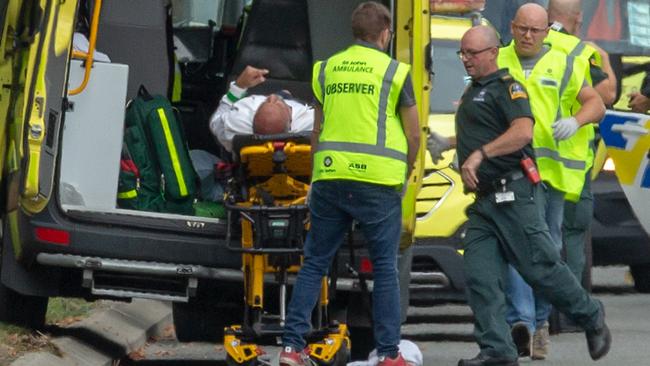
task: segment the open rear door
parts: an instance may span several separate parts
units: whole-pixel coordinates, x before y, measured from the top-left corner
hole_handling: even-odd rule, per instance
[[[394,47],[394,57],[399,61],[411,64],[411,74],[418,111],[420,124],[423,132],[427,124],[429,112],[429,95],[431,88],[430,76],[426,66],[426,58],[428,46],[430,42],[430,0],[414,0],[412,1],[396,1],[394,18],[396,35]],[[415,224],[416,220],[415,203],[416,197],[422,185],[424,168],[426,140],[426,133],[421,132],[421,145],[412,175],[407,185],[407,189],[402,202],[402,234],[400,246],[405,247],[410,245],[414,239]]]
[[[27,211],[33,213],[41,211],[47,204],[52,193],[54,170],[57,157],[60,125],[63,112],[66,76],[76,10],[77,1],[54,1],[42,0],[33,5],[32,13],[39,14],[37,26],[34,30],[34,35],[25,55],[22,66],[26,76],[23,99],[25,107],[23,120],[25,131],[22,137],[16,136],[16,140],[25,148],[19,155],[23,172],[21,182],[21,205]]]
[[[3,155],[3,183],[6,193],[5,209],[9,232],[16,257],[21,257],[19,218],[19,208],[29,214],[37,213],[45,208],[51,196],[56,163],[68,58],[70,51],[77,0],[64,1],[46,0],[35,1],[9,0],[3,10],[2,57],[0,64],[0,73],[3,85],[0,103],[1,122],[0,145]]]
[[[650,235],[650,116],[643,114],[613,111],[608,111],[600,126],[600,131],[607,148],[608,154],[613,160],[616,167],[615,172],[626,196],[634,212],[647,233]]]

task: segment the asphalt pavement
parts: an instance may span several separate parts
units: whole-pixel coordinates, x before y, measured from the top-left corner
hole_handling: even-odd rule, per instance
[[[521,365],[555,366],[612,365],[610,366],[650,365],[650,295],[634,293],[626,267],[595,267],[593,277],[595,288],[595,296],[603,301],[606,307],[607,321],[613,335],[613,343],[610,353],[603,359],[594,363],[589,356],[584,333],[564,333],[552,336],[549,359],[542,361],[533,361],[529,358],[520,359]],[[475,342],[445,341],[434,342],[430,341],[418,342],[424,356],[425,366],[446,365],[456,365],[460,358],[471,358],[479,352]],[[427,324],[407,325],[406,329],[413,327],[413,333],[435,334],[441,332],[459,335],[469,335],[473,327],[468,323],[445,324],[428,323]],[[461,310],[454,305],[456,313]],[[425,329],[432,329],[428,333]]]
[[[110,310],[108,314],[100,314],[101,319],[93,319],[76,328],[86,329],[91,323],[94,333],[80,332],[56,341],[64,354],[63,359],[52,355],[29,354],[14,362],[11,366],[36,365],[111,365],[112,360],[122,357],[119,365],[188,365],[223,364],[225,354],[222,345],[206,343],[178,343],[170,332],[165,332],[171,321],[169,305],[149,301],[133,304],[128,309]],[[650,295],[634,293],[626,267],[599,267],[594,269],[595,295],[604,302],[607,312],[607,321],[613,334],[613,344],[609,355],[595,364],[589,357],[584,333],[565,333],[551,337],[551,350],[549,358],[545,361],[520,360],[521,365],[557,366],[562,365],[578,366],[585,365],[650,365]],[[456,365],[460,358],[471,358],[479,351],[472,337],[472,314],[468,307],[462,303],[409,309],[409,323],[403,327],[403,336],[416,342],[423,353],[425,366]],[[98,338],[110,339],[111,349],[96,342]],[[277,347],[269,350],[271,355],[277,351]],[[133,358],[123,358],[130,353]]]

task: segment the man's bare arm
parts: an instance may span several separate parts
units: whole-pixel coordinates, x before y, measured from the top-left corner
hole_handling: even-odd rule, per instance
[[[240,73],[235,82],[238,87],[246,89],[251,88],[260,84],[266,81],[266,77],[270,71],[267,69],[259,69],[249,65]]]
[[[413,169],[420,145],[420,132],[418,111],[416,105],[408,107],[400,107],[399,111],[403,127],[407,140],[408,145],[407,160],[407,179],[409,178]]]
[[[600,54],[602,61],[601,70],[607,74],[608,78],[593,86],[602,99],[605,105],[612,105],[615,101],[617,89],[617,79],[610,62],[608,53],[593,42],[585,42],[594,48]]]
[[[602,100],[594,88],[589,86],[583,86],[577,98],[581,105],[579,110],[574,116],[580,126],[582,126],[588,123],[599,123],[606,111]]]

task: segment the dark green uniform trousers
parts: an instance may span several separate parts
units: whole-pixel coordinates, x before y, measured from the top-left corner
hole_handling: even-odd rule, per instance
[[[508,183],[507,190],[514,192],[516,201],[496,204],[494,193],[479,197],[467,210],[469,221],[464,243],[464,260],[469,304],[475,316],[475,337],[483,354],[493,357],[517,358],[517,352],[510,334],[510,329],[505,319],[506,303],[504,292],[508,263],[512,265],[533,288],[539,291],[558,309],[585,329],[597,329],[603,323],[599,318],[599,305],[583,288],[560,257],[552,242],[544,217],[544,194],[542,185],[533,185],[525,178]]]
[[[563,243],[566,253],[566,262],[574,275],[581,283],[586,262],[585,254],[584,252],[587,233],[590,228],[593,215],[593,196],[591,190],[591,169],[586,173],[585,183],[578,202],[565,201],[564,216],[562,229]]]

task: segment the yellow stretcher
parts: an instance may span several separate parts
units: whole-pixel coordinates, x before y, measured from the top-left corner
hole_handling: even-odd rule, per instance
[[[242,252],[242,269],[244,276],[244,311],[242,324],[227,327],[224,332],[224,346],[226,350],[228,365],[266,365],[261,356],[264,352],[260,345],[279,345],[286,317],[287,291],[291,276],[297,272],[302,262],[302,247],[309,224],[308,210],[305,201],[308,192],[311,169],[311,155],[308,135],[304,134],[264,135],[236,136],[233,142],[236,167],[228,187],[225,201],[228,212],[228,226],[227,241],[230,250]],[[329,295],[329,280],[323,277],[319,304],[313,314],[312,332],[307,336],[309,356],[316,365],[343,366],[348,362],[350,350],[350,342],[347,326],[331,320],[328,315]],[[241,229],[241,241],[235,244],[232,239],[237,228]],[[264,297],[266,293],[273,293],[278,298],[275,303]]]

